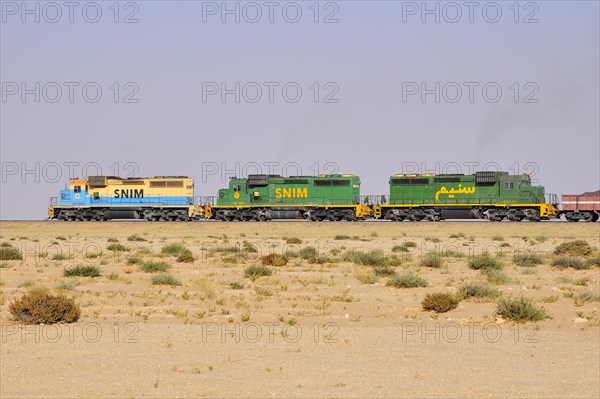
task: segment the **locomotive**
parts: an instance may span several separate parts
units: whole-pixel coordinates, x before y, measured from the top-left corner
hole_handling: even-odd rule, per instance
[[[484,171],[469,175],[457,174],[435,175],[431,174],[391,175],[389,182],[389,202],[377,205],[374,209],[374,216],[397,221],[405,220],[416,221],[424,220],[435,221],[446,219],[485,219],[493,221],[509,220],[514,221],[528,220],[537,221],[557,216],[559,210],[555,203],[546,204],[544,186],[532,186],[530,176],[526,174],[520,175],[510,175],[506,172]]]
[[[360,203],[360,177],[350,174],[340,175],[296,176],[284,177],[277,175],[249,175],[247,179],[235,178],[230,179],[228,188],[219,190],[216,205],[205,208],[205,217],[209,219],[213,218],[217,220],[247,220],[262,221],[276,219],[304,219],[314,221],[328,220],[333,221],[351,221],[363,218],[369,215],[370,211],[369,207]]]
[[[218,220],[223,221],[265,221],[279,219],[302,219],[312,221],[352,221],[370,219],[397,221],[438,221],[448,219],[482,219],[492,221],[539,221],[565,216],[568,221],[597,221],[600,214],[600,192],[582,196],[562,195],[563,209],[559,209],[557,195],[548,195],[547,201],[544,187],[533,185],[529,174],[513,175],[506,172],[484,171],[471,174],[394,174],[389,179],[389,193],[379,196],[363,196],[360,191],[361,181],[358,175],[346,174],[308,176],[250,175],[246,178],[231,177],[227,187],[219,190],[216,197],[211,197],[200,204],[196,202],[193,179],[185,176],[166,176],[121,178],[113,176],[91,176],[87,179],[72,179],[68,188],[61,191],[60,197],[51,197],[48,218],[69,221],[81,220],[138,219],[158,221]]]
[[[85,220],[101,221],[112,219],[144,219],[150,221],[186,221],[197,217],[201,212],[198,206],[194,206],[193,201],[194,184],[192,179],[186,176],[168,176],[123,178],[112,176],[91,176],[87,179],[71,179],[69,187],[61,191],[60,197],[51,197],[48,212],[49,218],[68,221]]]

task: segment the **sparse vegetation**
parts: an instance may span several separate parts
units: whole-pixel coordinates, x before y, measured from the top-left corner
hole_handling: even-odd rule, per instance
[[[426,254],[422,258],[419,265],[432,268],[438,268],[442,267],[443,263],[443,259],[440,254],[431,252]]]
[[[469,299],[473,298],[477,300],[485,300],[497,298],[500,294],[499,290],[491,287],[484,283],[476,282],[471,282],[462,285],[459,290],[460,295],[465,299]]]
[[[433,293],[428,293],[422,301],[421,304],[424,310],[434,311],[437,313],[443,313],[447,312],[456,308],[460,302],[460,298],[457,298],[457,296],[449,293],[441,292],[437,292]]]
[[[591,268],[590,264],[579,259],[574,257],[561,257],[553,260],[552,265],[559,268],[566,268],[570,267],[578,270],[587,269]]]
[[[518,297],[514,297],[509,297],[500,298],[497,304],[496,314],[506,319],[519,323],[540,321],[551,318],[545,308],[536,306],[531,298],[526,298],[522,296]]]
[[[129,251],[129,249],[123,245],[117,242],[118,243],[112,243],[107,246],[107,250],[113,251],[116,252],[125,252]]]
[[[469,260],[469,266],[471,269],[478,270],[484,269],[488,270],[491,269],[498,270],[502,268],[502,264],[497,260],[493,258],[486,252],[480,255],[476,256]]]
[[[404,274],[391,276],[386,283],[386,286],[391,286],[397,288],[404,288],[425,287],[429,285],[426,279],[413,272],[405,272]]]
[[[356,279],[362,284],[372,284],[377,283],[378,279],[374,272],[372,268],[367,267],[363,266],[355,265],[353,267],[353,274]]]
[[[149,261],[145,262],[142,262],[139,267],[140,269],[141,270],[147,273],[154,273],[161,272],[163,273],[170,269],[171,266],[167,263],[166,262],[154,261]]]
[[[342,255],[342,259],[345,261],[360,265],[371,266],[384,266],[386,262],[385,256],[383,251],[379,249],[375,249],[368,252],[365,252],[353,250],[348,250]]]
[[[296,237],[289,237],[291,238],[287,238],[286,241],[287,244],[301,244],[302,242],[302,240],[300,238]]]
[[[191,251],[184,245],[180,243],[172,243],[166,245],[162,247],[161,253],[168,255],[175,256],[177,261],[178,262],[191,263],[194,261],[194,257]]]
[[[239,281],[234,281],[229,284],[229,285],[231,289],[237,290],[244,289],[245,287],[244,283]]]
[[[76,304],[74,300],[63,296],[59,296],[51,295],[47,289],[38,288],[31,290],[21,298],[9,304],[9,310],[16,320],[22,322],[30,324],[52,324],[60,322],[69,323],[77,321],[80,317],[81,313],[79,305]]]
[[[495,284],[506,284],[510,282],[511,282],[511,280],[502,270],[498,269],[481,269],[481,273],[485,276],[490,283]]]
[[[270,266],[277,266],[275,267],[285,266],[288,262],[288,258],[284,256],[277,254],[274,253],[261,257],[261,262],[263,265]]]
[[[588,242],[584,240],[575,240],[571,241],[567,241],[557,246],[554,251],[554,254],[559,255],[566,255],[571,257],[584,256],[588,256],[593,255],[594,251]]]
[[[85,277],[93,277],[91,278],[99,277],[101,274],[99,268],[95,266],[89,266],[77,265],[70,268],[66,268],[63,272],[63,276],[68,277],[74,276]]]
[[[137,234],[133,234],[129,236],[128,235],[127,241],[138,242],[148,241],[146,239]]]
[[[14,247],[9,243],[2,243],[0,247],[0,260],[22,260],[22,255],[19,249]]]
[[[272,275],[272,269],[268,267],[261,265],[254,265],[247,267],[244,271],[244,276],[251,279],[253,281],[260,277],[264,276],[268,276]]]
[[[177,278],[171,275],[167,274],[162,274],[160,275],[156,275],[152,277],[151,282],[154,285],[164,285],[173,286],[171,287],[179,286],[183,283]]]
[[[409,252],[411,247],[412,248],[416,248],[417,247],[417,243],[415,242],[410,241],[400,244],[402,245],[397,245],[393,246],[392,251],[393,252]]]
[[[513,258],[513,262],[518,266],[525,267],[534,267],[538,265],[543,263],[544,258],[540,255],[532,252],[520,252],[514,254]]]
[[[351,237],[348,235],[335,235],[334,238],[334,240],[349,240]]]

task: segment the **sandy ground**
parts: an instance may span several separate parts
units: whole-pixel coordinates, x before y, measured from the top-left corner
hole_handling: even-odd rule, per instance
[[[0,320],[2,337],[0,351],[0,394],[1,398],[50,397],[453,397],[599,398],[600,394],[600,355],[599,302],[574,300],[580,292],[600,292],[600,268],[562,270],[551,266],[553,248],[567,240],[584,239],[597,249],[600,245],[600,224],[530,223],[115,223],[1,222],[1,240],[21,249],[25,260],[0,262]],[[480,272],[467,267],[468,257],[486,250],[497,254],[510,281],[493,285],[505,295],[525,295],[547,309],[553,319],[531,324],[514,324],[495,316],[495,302],[463,300],[456,309],[439,315],[423,310],[419,302],[430,291],[456,292],[465,281],[485,281]],[[43,286],[75,298],[82,308],[82,318],[75,324],[24,326],[13,321],[8,304],[35,286]],[[399,289],[385,286],[388,277],[380,277],[374,285],[358,282],[356,266],[341,259],[347,249],[381,249],[400,258],[396,272],[413,271],[428,279],[428,287]],[[319,265],[293,257],[286,266],[273,267],[273,274],[252,281],[244,276],[244,268],[260,263],[259,256],[301,249],[310,245],[329,260]],[[151,284],[152,275],[127,261],[133,257],[170,263],[169,273],[182,281],[176,288]],[[437,270],[419,265],[423,253],[450,249],[464,256],[444,258],[444,265]],[[161,254],[161,248],[168,243],[183,243],[195,255],[194,263],[179,263],[174,257]],[[545,255],[544,263],[530,269],[513,264],[514,251],[533,250]],[[102,271],[101,277],[63,277],[63,269],[76,265],[95,265]],[[246,241],[258,250],[243,255],[222,251]],[[392,252],[393,247],[409,240],[418,244],[407,253]],[[106,250],[112,237],[127,247],[126,253]],[[302,244],[286,244],[289,237],[301,238]],[[146,241],[127,241],[135,233]],[[60,252],[66,260],[52,260]]]

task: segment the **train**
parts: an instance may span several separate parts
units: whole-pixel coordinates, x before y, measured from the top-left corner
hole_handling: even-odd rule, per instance
[[[543,186],[533,185],[530,175],[495,171],[479,171],[472,174],[394,174],[389,177],[389,191],[382,195],[362,195],[360,177],[353,174],[325,174],[314,176],[287,176],[259,174],[231,178],[227,187],[219,189],[216,196],[201,197],[195,196],[194,179],[187,176],[166,176],[121,178],[116,176],[91,176],[86,179],[73,178],[65,189],[61,190],[59,197],[51,197],[47,217],[63,221],[104,221],[114,219],[142,219],[148,221],[181,221],[204,220],[231,221],[265,221],[283,219],[298,219],[310,221],[348,221],[371,220],[406,221],[439,221],[451,219],[478,219],[492,221],[527,221],[536,222],[564,217],[569,221],[597,222],[600,214],[600,191],[578,195],[561,195],[561,202],[556,194],[546,194]]]

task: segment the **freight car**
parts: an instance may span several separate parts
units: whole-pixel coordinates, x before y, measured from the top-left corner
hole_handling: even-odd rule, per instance
[[[508,220],[513,221],[529,220],[534,221],[556,217],[558,213],[558,206],[553,203],[546,203],[545,198],[544,187],[531,185],[530,175],[510,175],[506,172],[484,171],[469,175],[457,174],[434,175],[430,174],[399,174],[391,176],[389,182],[389,200],[373,206],[374,217],[397,221],[407,220],[412,221],[424,220],[435,221],[446,219],[485,219],[492,221]]]
[[[69,187],[61,191],[60,197],[51,197],[48,213],[49,218],[68,221],[85,220],[100,221],[114,219],[144,219],[150,221],[186,221],[201,216],[202,208],[193,205],[194,184],[193,179],[185,176],[169,176],[121,178],[113,176],[91,176],[87,179],[71,179]]]
[[[576,222],[582,220],[588,222],[594,222],[598,220],[600,216],[600,190],[593,192],[589,192],[579,195],[574,195],[570,194],[561,196],[561,204],[562,206],[561,215],[564,215],[567,220],[571,222]]]
[[[297,176],[283,177],[279,175],[250,175],[246,178],[231,178],[228,188],[219,190],[216,205],[204,207],[205,218],[229,221],[262,221],[276,219],[302,219],[314,221],[328,220],[333,221],[351,221],[367,217],[370,213],[369,206],[360,204],[360,177],[351,174],[339,175]]]

